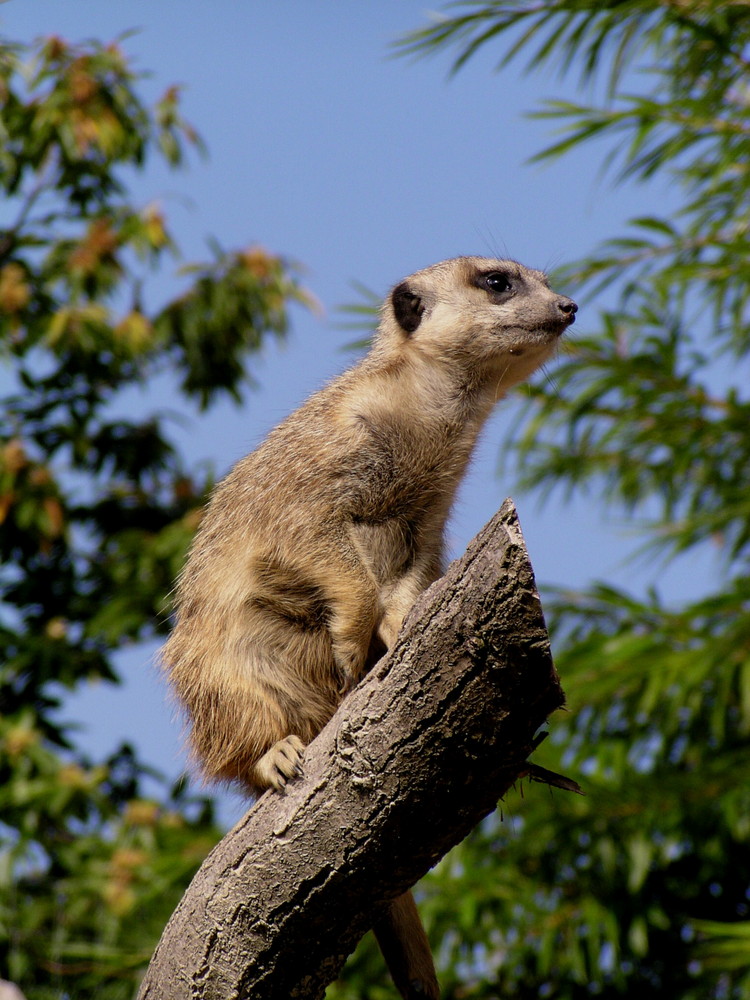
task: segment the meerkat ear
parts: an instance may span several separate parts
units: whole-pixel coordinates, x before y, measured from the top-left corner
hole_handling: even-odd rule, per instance
[[[391,300],[395,318],[401,327],[406,333],[411,334],[419,327],[425,307],[421,297],[410,288],[407,282],[403,282],[395,287],[391,295]]]

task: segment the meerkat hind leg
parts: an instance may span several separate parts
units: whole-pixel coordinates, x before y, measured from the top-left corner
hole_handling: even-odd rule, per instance
[[[302,762],[305,745],[297,736],[291,735],[275,743],[260,759],[255,766],[255,777],[258,784],[262,787],[270,787],[278,791],[282,791],[290,779],[303,775]]]

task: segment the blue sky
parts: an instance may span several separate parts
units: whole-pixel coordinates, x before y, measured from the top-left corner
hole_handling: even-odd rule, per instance
[[[149,75],[140,89],[154,99],[173,83],[183,84],[183,112],[207,142],[209,157],[192,156],[189,168],[172,174],[157,166],[136,178],[132,189],[136,201],[159,201],[188,260],[206,259],[209,234],[231,249],[257,243],[297,260],[306,268],[305,283],[324,306],[320,316],[295,308],[291,336],[283,347],[271,345],[252,370],[262,386],[241,411],[228,405],[209,415],[189,414],[174,434],[192,461],[210,460],[221,473],[306,396],[353,360],[342,349],[353,333],[341,330],[337,307],[356,298],[350,282],[359,281],[381,294],[406,274],[444,258],[465,253],[512,256],[531,266],[549,268],[591,251],[601,239],[618,234],[626,218],[665,210],[673,196],[665,186],[614,188],[601,175],[595,146],[546,167],[526,163],[551,137],[549,124],[523,117],[543,97],[574,96],[574,82],[543,75],[523,77],[520,64],[494,74],[499,49],[483,51],[458,75],[449,79],[447,55],[417,61],[393,58],[391,44],[402,33],[426,22],[428,7],[412,0],[277,0],[273,4],[256,0],[125,0],[10,0],[0,7],[0,31],[13,41],[28,42],[42,34],[58,34],[71,41],[94,37],[108,42],[132,27],[140,30],[122,44]],[[596,500],[563,505],[558,497],[541,508],[535,498],[517,492],[512,474],[499,481],[495,471],[499,443],[513,407],[505,404],[488,427],[451,523],[450,545],[456,555],[509,494],[515,497],[538,581],[577,586],[600,577],[638,588],[658,582],[668,599],[699,593],[716,569],[710,557],[687,579],[682,566],[666,574],[657,566],[625,566],[624,559],[639,541],[624,521],[603,511]],[[81,721],[81,742],[99,756],[128,738],[161,770],[175,776],[183,766],[178,730],[152,663],[154,648],[132,650],[122,658],[125,686],[86,691],[66,705],[65,716]],[[155,385],[127,403],[147,411],[177,403]],[[146,291],[157,303],[175,292],[174,278],[160,274]],[[595,328],[596,305],[584,307],[572,332]],[[242,808],[236,802],[225,807],[229,820]]]

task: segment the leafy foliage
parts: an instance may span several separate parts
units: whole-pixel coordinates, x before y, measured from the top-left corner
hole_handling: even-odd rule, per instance
[[[39,999],[74,996],[128,997],[184,885],[218,835],[208,801],[192,798],[183,787],[163,788],[160,802],[144,798],[143,778],[153,776],[126,745],[104,761],[90,762],[76,749],[73,731],[60,718],[61,695],[89,681],[117,682],[116,650],[164,631],[168,596],[195,526],[211,476],[189,471],[171,443],[163,414],[133,412],[127,393],[175,375],[185,400],[205,409],[227,394],[240,401],[247,385],[245,359],[268,334],[284,335],[289,300],[308,301],[290,265],[257,247],[231,253],[214,246],[213,261],[183,269],[183,294],[151,312],[144,305],[146,280],[177,254],[159,206],[136,207],[128,200],[127,177],[158,155],[175,167],[200,140],[181,116],[175,88],[149,110],[137,96],[137,78],[118,44],[75,46],[51,37],[28,50],[5,43],[0,47],[0,180],[7,222],[0,232],[0,345],[3,419],[0,440],[0,686],[0,972]]]
[[[722,588],[682,607],[666,607],[657,592],[638,596],[602,583],[582,592],[549,594],[556,657],[572,709],[537,754],[540,764],[583,780],[587,796],[541,795],[537,786],[512,800],[445,861],[423,888],[434,940],[441,940],[443,995],[455,998],[633,996],[697,1000],[746,997],[750,988],[750,425],[750,399],[747,395],[750,177],[748,173],[750,8],[739,3],[559,0],[549,4],[453,3],[432,24],[402,40],[401,51],[420,54],[452,47],[457,69],[489,43],[501,51],[500,67],[525,54],[529,70],[572,71],[602,96],[592,105],[559,100],[540,111],[565,131],[541,156],[557,156],[595,140],[620,180],[665,177],[684,200],[674,216],[635,218],[628,231],[555,277],[615,305],[601,308],[597,333],[575,337],[552,383],[536,385],[503,452],[535,489],[600,496],[642,529],[642,555],[688,559],[709,543],[725,567]]]
[[[583,780],[586,798],[523,787],[419,888],[439,953],[445,998],[630,996],[731,1000],[750,991],[750,655],[748,314],[748,63],[750,7],[711,0],[557,0],[548,4],[462,2],[401,45],[414,54],[455,46],[457,70],[484,45],[498,45],[500,66],[525,55],[528,70],[573,71],[597,99],[548,103],[538,113],[563,130],[542,157],[579,147],[611,150],[604,163],[623,181],[667,177],[683,203],[671,217],[645,216],[559,277],[604,302],[596,335],[576,336],[551,385],[534,387],[505,452],[520,460],[529,488],[601,496],[643,528],[642,552],[667,560],[713,545],[724,561],[722,588],[682,607],[669,607],[657,592],[638,595],[601,583],[582,593],[553,592],[546,601],[570,707],[536,755],[540,764]],[[185,398],[204,409],[224,395],[239,400],[248,386],[243,363],[266,334],[283,335],[289,299],[306,300],[288,263],[255,247],[231,254],[214,245],[212,261],[183,268],[184,292],[154,311],[144,305],[147,278],[177,253],[159,206],[136,207],[127,198],[127,177],[158,155],[177,166],[199,140],[180,115],[176,89],[147,110],[119,45],[75,47],[51,38],[29,51],[4,43],[0,49],[0,180],[8,221],[0,231],[0,341],[4,370],[0,451],[0,705],[0,969],[35,998],[132,996],[134,981],[186,880],[217,835],[208,803],[176,787],[152,802],[142,790],[147,771],[128,746],[104,761],[85,760],[58,714],[62,693],[90,680],[116,681],[115,651],[163,629],[170,588],[211,480],[183,467],[158,413],[136,419],[122,400],[153,379],[175,378]],[[379,999],[393,995],[371,943],[365,942],[330,997]]]

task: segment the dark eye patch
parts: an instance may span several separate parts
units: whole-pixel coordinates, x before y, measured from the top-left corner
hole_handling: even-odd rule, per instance
[[[482,277],[482,285],[495,294],[501,294],[512,290],[512,284],[510,278],[506,273],[499,271],[494,271],[486,273]]]

